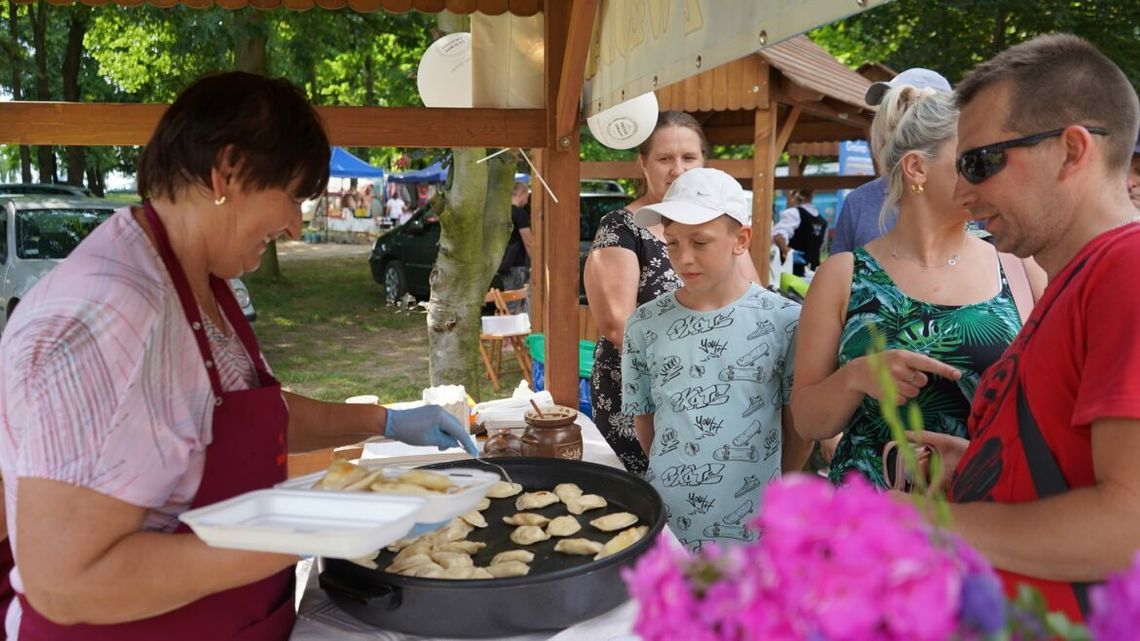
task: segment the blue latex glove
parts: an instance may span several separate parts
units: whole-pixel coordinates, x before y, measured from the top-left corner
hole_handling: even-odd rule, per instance
[[[478,452],[474,443],[458,420],[452,415],[447,413],[440,405],[430,405],[401,410],[387,410],[385,437],[412,445],[425,446],[435,445],[441,450],[461,445],[472,457],[477,457]]]

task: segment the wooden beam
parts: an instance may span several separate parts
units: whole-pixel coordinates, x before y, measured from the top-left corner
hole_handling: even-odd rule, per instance
[[[803,122],[802,118],[793,131],[789,142],[793,143],[800,142],[828,142],[846,140],[867,139],[864,133],[864,128],[853,123],[849,125],[832,121],[822,122]]]
[[[774,178],[773,188],[777,190],[792,189],[810,189],[814,191],[832,191],[840,189],[852,189],[874,179],[876,176],[783,176]],[[591,179],[641,178],[633,161],[596,161],[581,163],[581,179]],[[753,160],[747,159],[733,160],[713,159],[707,162],[707,166],[722,170],[742,182],[752,180]]]
[[[544,147],[548,139],[545,109],[516,110],[370,107],[317,107],[333,144],[369,147],[396,146],[433,147]],[[57,145],[145,145],[168,105],[156,104],[74,103],[12,101],[0,103],[0,144]]]
[[[852,127],[863,128],[869,127],[873,116],[869,111],[857,110],[840,112],[829,104],[825,102],[813,101],[800,101],[788,94],[779,86],[773,86],[771,90],[772,98],[783,104],[802,106],[804,112],[830,121],[848,124]]]
[[[833,157],[838,156],[839,143],[835,141],[829,142],[791,143],[785,149],[789,155],[815,157]]]
[[[531,185],[531,228],[533,236],[531,262],[530,292],[531,296],[530,307],[531,328],[534,333],[544,333],[545,322],[546,297],[545,284],[548,277],[544,268],[546,262],[545,239],[547,235],[546,228],[546,215],[544,191],[540,182],[532,178]],[[547,175],[546,156],[546,149],[533,149],[531,159],[543,174]]]
[[[777,158],[781,155],[787,146],[791,134],[795,127],[802,112],[802,107],[797,105],[792,106],[783,124],[780,129],[775,145],[775,153]]]
[[[571,134],[571,129],[577,129],[578,118],[585,70],[590,42],[597,10],[598,0],[575,0],[570,10],[568,36],[563,59],[555,106],[554,118],[559,125],[556,130],[556,141]]]
[[[546,388],[552,395],[556,403],[576,408],[578,396],[578,315],[579,225],[579,130],[574,110],[569,122],[560,120],[557,109],[550,109],[547,114],[548,140],[545,177],[559,202],[555,203],[544,193],[544,252],[546,263],[544,326],[546,337]],[[586,0],[573,0],[573,2],[552,2],[545,7],[545,76],[547,80],[546,105],[557,105],[561,79],[571,77],[571,73],[563,72],[571,36],[569,30],[572,17]],[[579,91],[577,87],[568,87],[567,91]],[[569,132],[558,136],[559,131]]]
[[[761,286],[768,286],[770,255],[772,218],[771,214],[774,195],[774,180],[776,164],[779,158],[777,147],[777,104],[774,100],[767,109],[757,109],[755,113],[754,146],[754,156],[752,160],[752,188],[753,196],[752,223],[753,233],[750,251],[754,265],[761,279]]]
[[[813,175],[811,176],[794,176],[776,177],[774,181],[774,188],[778,190],[796,189],[818,191],[835,191],[841,189],[853,189],[876,178],[872,175],[842,176],[823,176]]]

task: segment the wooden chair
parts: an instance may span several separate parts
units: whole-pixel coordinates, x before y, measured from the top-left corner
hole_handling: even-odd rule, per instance
[[[515,360],[528,384],[533,386],[532,373],[532,363],[525,339],[530,332],[499,333],[481,333],[479,343],[480,354],[494,389],[500,389],[499,374],[502,364],[504,343],[508,343],[511,347]],[[485,298],[485,303],[495,305],[495,316],[512,315],[508,304],[512,302],[525,301],[527,296],[527,289],[524,287],[516,290],[500,290],[492,287]]]

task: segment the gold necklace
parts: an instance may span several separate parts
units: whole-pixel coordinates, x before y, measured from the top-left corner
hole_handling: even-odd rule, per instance
[[[898,244],[897,238],[893,240],[893,244],[891,252],[892,257],[910,262],[926,269],[930,269],[953,268],[961,261],[961,253],[964,249],[969,239],[967,235],[958,251],[952,254],[947,260],[945,265],[928,265],[916,259],[901,255],[897,252]]]

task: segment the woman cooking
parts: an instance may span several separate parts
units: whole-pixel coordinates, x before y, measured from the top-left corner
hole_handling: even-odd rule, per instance
[[[328,177],[329,143],[318,116],[299,91],[286,82],[244,73],[227,73],[202,79],[184,91],[165,113],[140,158],[137,179],[143,205],[118,211],[33,289],[7,327],[0,345],[0,460],[15,566],[11,576],[18,597],[7,612],[7,634],[22,641],[46,639],[286,639],[294,621],[292,556],[210,548],[177,522],[179,513],[285,480],[286,452],[330,447],[381,434],[413,444],[474,447],[458,422],[434,405],[400,412],[376,406],[323,403],[280,390],[225,280],[255,269],[269,241],[299,235],[301,201],[323,192]]]

